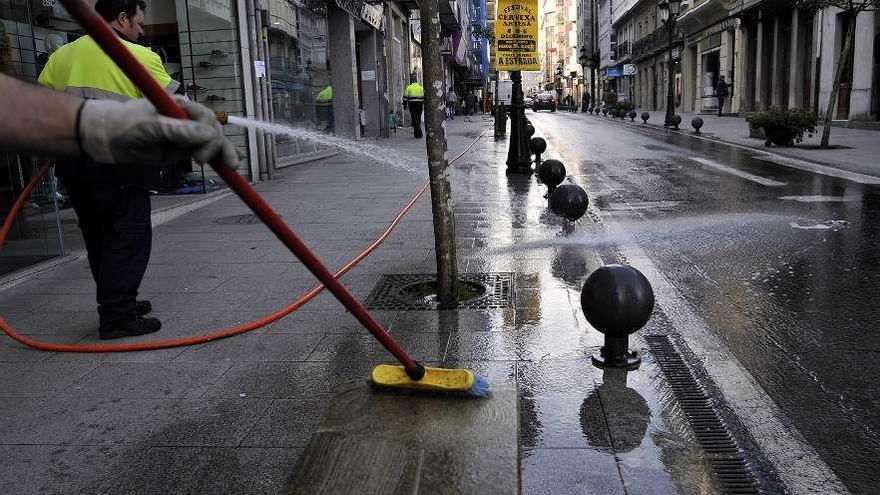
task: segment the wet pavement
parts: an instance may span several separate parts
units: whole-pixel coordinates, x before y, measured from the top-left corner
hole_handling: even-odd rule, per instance
[[[629,261],[627,247],[637,245],[749,371],[852,492],[870,493],[866,467],[876,460],[876,385],[868,380],[877,370],[869,355],[880,348],[868,325],[876,314],[876,234],[871,215],[876,204],[870,187],[750,160],[743,151],[678,136],[662,138],[574,114],[528,114],[549,145],[547,156],[564,160],[572,180],[588,189],[593,207],[572,231],[546,208],[545,189],[531,176],[505,175],[506,141],[493,142],[489,119],[448,122],[451,157],[486,131],[486,137],[452,166],[459,270],[474,273],[513,273],[515,293],[510,307],[448,311],[380,310],[372,312],[415,358],[428,364],[467,367],[498,384],[515,384],[518,394],[520,476],[523,493],[720,493],[693,432],[643,336],[671,335],[703,383],[768,493],[781,491],[778,473],[751,434],[750,423],[725,404],[726,383],[713,383],[678,332],[676,315],[661,307],[631,344],[644,358],[639,370],[603,372],[589,362],[603,341],[580,311],[580,288],[585,278],[603,264]],[[374,363],[388,360],[385,352],[329,294],[323,294],[299,310],[265,328],[216,343],[141,353],[72,355],[31,351],[7,340],[0,341],[0,365],[6,379],[0,387],[0,493],[278,493],[292,481],[297,464],[340,388],[365,379]],[[135,341],[192,335],[258,318],[295,300],[315,282],[262,225],[239,221],[248,210],[231,196],[157,227],[153,259],[142,289],[166,325],[161,332]],[[402,170],[348,155],[284,169],[279,179],[256,187],[330,267],[340,267],[373,241],[425,179]],[[32,336],[56,342],[96,343],[93,287],[84,260],[77,260],[0,292],[3,317]],[[341,280],[363,301],[385,274],[435,272],[430,203],[420,200],[388,240]],[[401,134],[382,144],[419,157],[421,143]]]
[[[586,183],[598,215],[610,224],[617,224],[633,237],[622,244],[637,245],[756,380],[805,439],[852,493],[876,493],[878,484],[871,467],[880,461],[880,388],[877,383],[880,337],[874,329],[880,313],[880,264],[876,263],[880,252],[880,187],[790,168],[760,158],[762,154],[674,134],[665,135],[595,118],[540,114],[529,117],[559,153],[578,182]]]

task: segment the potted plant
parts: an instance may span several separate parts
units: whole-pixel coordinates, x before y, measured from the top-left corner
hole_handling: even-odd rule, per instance
[[[765,111],[756,113],[746,118],[750,127],[762,129],[766,138],[765,145],[775,144],[779,146],[793,146],[795,142],[800,143],[803,139],[803,135],[806,131],[810,136],[814,133],[818,118],[809,110],[795,108],[791,109],[775,106]]]

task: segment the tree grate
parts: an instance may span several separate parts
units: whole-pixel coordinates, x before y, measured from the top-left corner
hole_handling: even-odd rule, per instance
[[[217,218],[213,220],[213,223],[223,225],[246,225],[250,224],[261,223],[261,220],[255,214],[241,214],[239,215],[235,215]]]
[[[762,490],[749,464],[744,458],[735,440],[713,407],[709,398],[667,336],[663,335],[653,335],[645,337],[652,354],[663,372],[681,407],[686,419],[690,425],[701,447],[707,454],[707,462],[724,494],[761,494]]]
[[[383,276],[370,294],[366,301],[366,307],[370,309],[403,310],[436,310],[438,306],[429,302],[417,301],[403,296],[401,291],[414,284],[436,281],[436,274],[390,274]],[[514,306],[514,274],[510,272],[498,272],[494,273],[459,273],[458,280],[478,285],[486,289],[483,294],[468,300],[460,301],[457,309],[495,309],[510,308]]]

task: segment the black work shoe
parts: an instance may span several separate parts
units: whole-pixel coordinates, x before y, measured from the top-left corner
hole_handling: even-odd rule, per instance
[[[143,316],[149,314],[152,310],[152,306],[150,301],[146,300],[137,300],[136,303],[135,312],[137,316]]]
[[[136,317],[135,319],[127,322],[110,325],[99,329],[99,335],[102,340],[107,340],[119,338],[130,337],[148,334],[155,332],[161,329],[161,323],[159,319],[155,318],[148,318]]]

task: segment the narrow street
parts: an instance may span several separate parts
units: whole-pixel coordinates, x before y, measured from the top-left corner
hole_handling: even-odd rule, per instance
[[[600,253],[619,245],[621,254],[632,246],[641,251],[717,338],[721,340],[852,493],[875,493],[876,476],[864,467],[880,461],[880,387],[877,383],[880,336],[874,331],[880,312],[880,267],[876,264],[880,234],[880,187],[791,168],[755,158],[760,153],[629,123],[583,114],[530,112],[526,113],[552,152],[544,158],[560,158],[575,182],[588,189],[592,208],[607,228],[628,231],[632,239],[609,237]],[[727,376],[727,383],[717,383],[723,394],[738,386],[739,377]],[[752,433],[760,418],[740,417]]]

